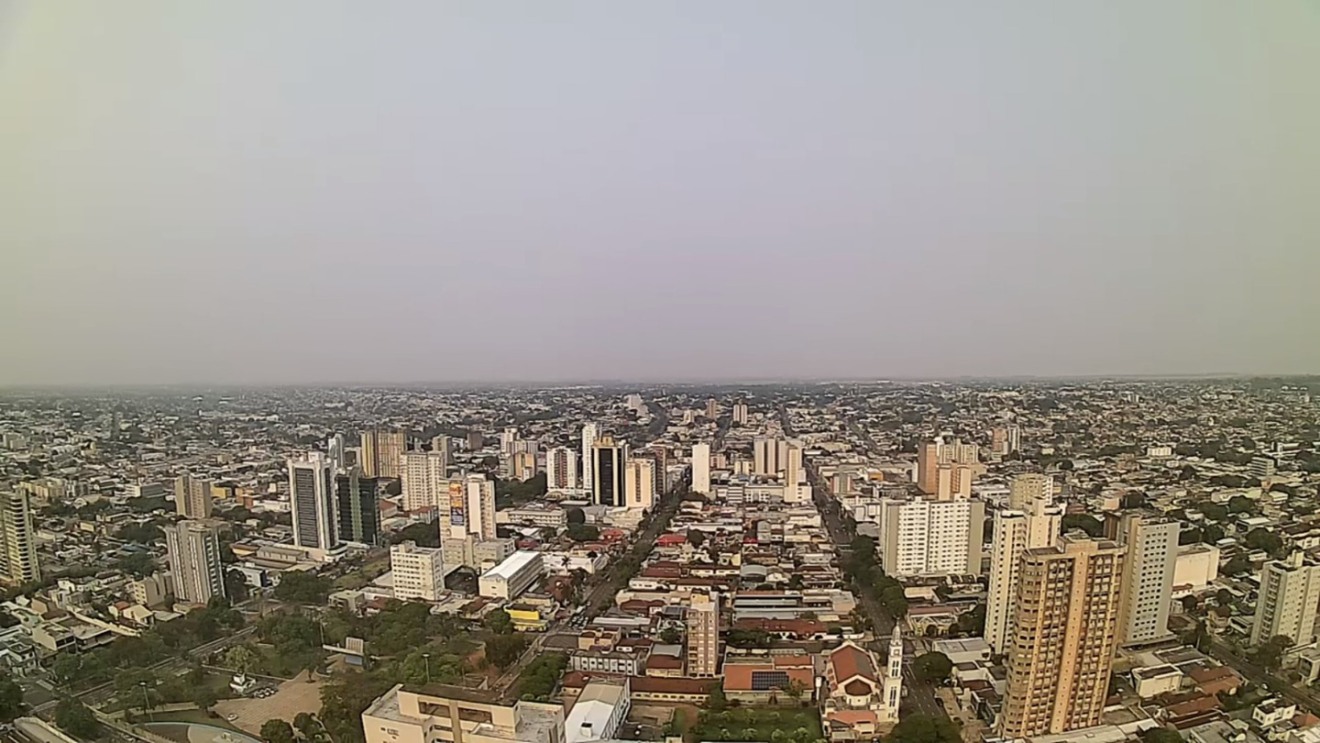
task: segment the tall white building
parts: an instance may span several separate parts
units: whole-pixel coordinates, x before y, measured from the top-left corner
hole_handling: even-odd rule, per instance
[[[0,565],[4,572],[3,577],[10,583],[19,584],[40,580],[41,574],[36,545],[35,532],[28,493],[24,491],[0,493],[0,545],[3,561]]]
[[[199,521],[184,520],[163,528],[166,541],[168,562],[170,566],[175,597],[179,602],[201,605],[208,604],[212,598],[226,595],[218,535],[215,528]]]
[[[515,451],[515,447],[519,440],[519,433],[517,427],[505,427],[499,436],[501,451],[502,456],[509,456]]]
[[[175,502],[177,514],[189,519],[202,519],[211,517],[213,511],[212,484],[210,480],[183,475],[174,479],[174,487]]]
[[[732,407],[732,412],[731,416],[733,425],[747,425],[749,416],[749,411],[748,406],[744,403],[735,403]]]
[[[591,422],[584,424],[581,434],[582,488],[591,492],[593,488],[593,455],[595,443],[599,433],[598,424]]]
[[[881,707],[877,712],[880,724],[890,724],[898,722],[902,693],[902,669],[904,650],[901,634],[901,622],[895,624],[888,650],[888,655],[885,674],[883,681],[883,699]]]
[[[403,601],[418,600],[433,602],[441,600],[444,595],[444,580],[445,574],[442,549],[419,547],[412,540],[391,546],[390,553],[390,564],[395,598]]]
[[[447,486],[447,496],[440,506],[440,525],[442,542],[448,540],[460,540],[470,537],[480,540],[487,540],[496,538],[495,513],[495,484],[480,473],[449,479]]]
[[[984,635],[987,642],[996,654],[1006,654],[1012,631],[1011,623],[1014,616],[1022,556],[1025,550],[1053,546],[1060,533],[1063,508],[1044,500],[1034,500],[1031,511],[1001,510],[995,513],[992,534],[991,560]]]
[[[448,480],[448,457],[444,451],[410,451],[403,454],[400,465],[402,493],[402,500],[404,509],[411,512],[439,506],[442,499],[447,494]]]
[[[626,466],[625,497],[625,505],[631,509],[651,510],[654,506],[655,490],[654,460],[644,457],[638,457],[629,460]]]
[[[1313,638],[1317,607],[1320,602],[1320,565],[1306,558],[1304,552],[1298,551],[1284,559],[1267,562],[1263,568],[1260,577],[1261,586],[1250,640],[1252,645],[1259,645],[1276,636],[1287,636],[1297,645],[1309,644]]]
[[[1032,511],[1032,503],[1036,501],[1053,502],[1054,494],[1054,485],[1052,476],[1036,473],[1020,474],[1012,479],[1010,486],[1010,492],[1009,505],[1011,509],[1021,511],[1028,512]]]
[[[787,449],[784,467],[784,480],[786,485],[791,486],[800,484],[804,481],[803,464],[803,448],[795,442],[789,444]]]
[[[697,593],[692,595],[687,614],[687,675],[695,677],[711,677],[718,674],[720,605],[720,596],[718,592],[712,591],[708,594]]]
[[[710,445],[705,443],[693,444],[692,451],[692,472],[691,491],[704,495],[711,493],[711,481],[710,472],[711,458]]]
[[[318,559],[323,559],[326,554],[339,546],[336,506],[334,495],[334,475],[329,458],[320,452],[310,452],[302,458],[288,460],[290,505],[294,540],[294,545],[307,551]]]
[[[546,459],[547,487],[549,492],[569,490],[576,488],[577,484],[577,464],[578,454],[567,447],[556,447],[547,451]]]
[[[787,466],[789,444],[786,440],[770,437],[760,437],[754,440],[754,449],[753,474],[768,476],[778,476]]]
[[[882,565],[887,574],[897,578],[906,576],[979,574],[983,552],[982,543],[985,513],[984,503],[979,500],[936,501],[919,497],[908,500],[886,498],[881,500],[880,541]]]
[[[1168,621],[1172,599],[1172,589],[1178,554],[1180,527],[1178,521],[1151,514],[1128,512],[1119,517],[1110,516],[1107,522],[1108,536],[1127,548],[1123,566],[1118,632],[1120,645],[1148,644],[1169,638]]]

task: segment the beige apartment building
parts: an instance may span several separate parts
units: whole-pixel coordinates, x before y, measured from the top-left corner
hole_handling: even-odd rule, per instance
[[[371,430],[363,433],[361,437],[361,464],[364,476],[371,478],[382,477],[399,479],[401,475],[402,457],[406,450],[406,434],[402,431],[393,431]]]
[[[502,703],[492,693],[452,686],[435,684],[419,687],[397,685],[370,705],[361,715],[366,743],[565,743],[565,718],[562,704],[525,701]]]
[[[693,594],[687,616],[687,672],[690,677],[711,677],[718,674],[720,597],[716,591],[709,594]]]
[[[187,519],[203,519],[210,518],[213,513],[213,483],[209,480],[201,479],[186,475],[175,478],[173,487],[177,514]]]
[[[1026,738],[1066,732],[1098,725],[1108,689],[1118,637],[1124,547],[1112,541],[1062,537],[1055,546],[1027,550],[1023,555],[1018,581],[1018,599],[1008,660],[1008,685],[999,732],[1005,738]]]

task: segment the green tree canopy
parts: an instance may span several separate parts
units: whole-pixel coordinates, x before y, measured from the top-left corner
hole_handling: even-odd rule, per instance
[[[261,739],[267,743],[296,743],[297,739],[292,727],[288,722],[282,719],[271,719],[263,723],[259,732]]]
[[[22,715],[25,708],[22,689],[8,674],[0,675],[0,721],[9,722]]]
[[[961,743],[961,735],[957,726],[948,718],[941,716],[936,717],[919,714],[913,714],[902,717],[886,739],[886,743]]]
[[[947,680],[953,668],[952,662],[945,654],[938,652],[929,652],[915,658],[912,667],[914,675],[919,679],[929,682],[937,683]]]

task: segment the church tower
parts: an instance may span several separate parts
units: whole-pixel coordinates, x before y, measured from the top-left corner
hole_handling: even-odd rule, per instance
[[[888,661],[885,675],[883,681],[883,703],[878,712],[879,723],[896,723],[899,718],[899,710],[901,702],[902,682],[903,644],[899,627],[896,623],[889,648]]]

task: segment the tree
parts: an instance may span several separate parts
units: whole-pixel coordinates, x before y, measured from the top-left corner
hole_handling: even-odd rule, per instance
[[[257,668],[261,658],[249,645],[238,645],[225,652],[224,661],[226,668],[242,674],[248,673]]]
[[[365,743],[361,714],[374,700],[386,692],[395,682],[390,678],[374,674],[350,673],[337,676],[335,680],[322,688],[321,695],[322,704],[319,719],[329,738],[337,743]]]
[[[580,507],[571,507],[566,512],[566,523],[570,525],[577,524],[584,524],[586,520],[585,512]]]
[[[434,523],[414,523],[395,533],[390,538],[391,544],[400,544],[411,540],[418,546],[430,548],[438,548],[440,544],[439,530]]]
[[[136,578],[143,578],[155,572],[156,568],[156,561],[149,552],[134,552],[118,560],[115,566],[122,572],[130,574]]]
[[[1225,538],[1225,533],[1222,527],[1216,524],[1210,523],[1204,525],[1201,530],[1202,534],[1201,540],[1203,543],[1212,545]]]
[[[599,529],[596,525],[578,524],[574,524],[567,527],[566,533],[570,539],[576,542],[594,541],[599,539]]]
[[[516,662],[526,648],[527,642],[526,637],[519,633],[515,633],[507,635],[497,635],[486,642],[485,654],[487,659],[498,668],[504,669]]]
[[[711,687],[708,697],[706,705],[709,710],[713,712],[720,712],[726,709],[729,704],[720,684],[717,684]]]
[[[1275,533],[1262,527],[1257,527],[1247,534],[1244,541],[1247,546],[1254,550],[1262,550],[1272,555],[1278,556],[1284,547],[1282,538]]]
[[[1230,606],[1233,601],[1233,593],[1226,588],[1221,588],[1215,593],[1216,604],[1222,606]]]
[[[0,721],[9,722],[23,714],[24,710],[23,693],[22,689],[7,673],[0,677]]]
[[[945,654],[938,652],[929,652],[915,658],[912,665],[913,674],[919,679],[933,683],[938,683],[947,680],[953,668],[952,662]]]
[[[887,737],[886,743],[961,743],[961,735],[957,726],[947,718],[942,716],[936,717],[916,714],[903,717]]]
[[[1061,529],[1065,532],[1075,529],[1080,529],[1093,538],[1099,538],[1103,533],[1103,523],[1098,519],[1088,514],[1082,513],[1066,514],[1061,521]]]
[[[1199,601],[1196,596],[1190,595],[1181,598],[1180,600],[1184,612],[1189,613],[1195,612],[1200,606]]]
[[[259,734],[262,740],[268,743],[296,743],[297,739],[292,727],[287,721],[280,719],[269,719],[261,726]]]
[[[1232,496],[1227,505],[1228,513],[1235,514],[1253,513],[1256,509],[1256,503],[1252,499],[1242,495]]]
[[[1201,504],[1196,507],[1204,517],[1212,521],[1222,522],[1228,519],[1228,509],[1223,505],[1216,503],[1211,502]]]
[[[1255,649],[1252,655],[1254,661],[1266,669],[1273,670],[1278,668],[1286,651],[1294,644],[1292,639],[1283,635],[1276,635]]]
[[[164,533],[160,528],[150,523],[143,524],[131,524],[120,529],[114,534],[115,538],[123,541],[144,544],[150,544],[163,539]]]
[[[299,732],[301,739],[307,743],[315,743],[324,739],[325,735],[324,728],[314,715],[306,712],[300,712],[296,714],[293,723],[293,727]]]
[[[701,531],[693,529],[688,529],[686,536],[688,543],[695,547],[700,548],[706,540],[706,535]]]
[[[243,573],[238,570],[229,570],[225,572],[224,581],[226,593],[231,603],[234,604],[241,603],[247,600],[250,592],[247,580]]]
[[[511,634],[514,630],[512,619],[506,610],[502,609],[497,609],[487,614],[483,619],[483,624],[490,630],[498,635],[504,635]]]
[[[277,599],[297,603],[321,605],[325,603],[333,586],[332,582],[327,578],[308,572],[285,572],[274,591],[274,595]]]
[[[681,634],[675,627],[666,627],[660,634],[661,642],[665,644],[676,644],[680,642],[682,638]]]
[[[1157,727],[1143,731],[1138,735],[1142,743],[1183,743],[1183,739],[1177,732],[1161,727]]]
[[[209,712],[212,707],[216,704],[217,698],[215,692],[208,686],[204,684],[200,684],[195,686],[192,691],[191,699],[201,710]]]
[[[1246,555],[1240,554],[1230,559],[1223,569],[1224,573],[1231,576],[1241,575],[1250,571],[1252,566],[1249,559]]]
[[[80,701],[75,698],[69,697],[60,700],[56,707],[54,721],[57,727],[75,738],[88,739],[95,739],[101,736],[101,725],[87,707]]]

